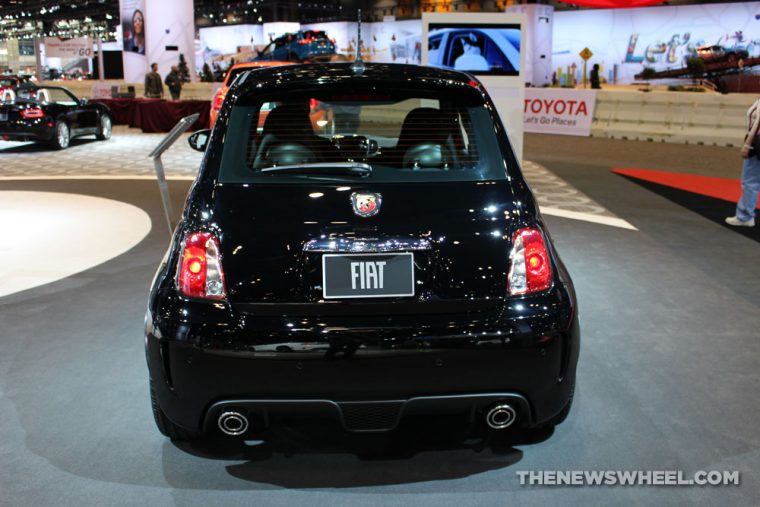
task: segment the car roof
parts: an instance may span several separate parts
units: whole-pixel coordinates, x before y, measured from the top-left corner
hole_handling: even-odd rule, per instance
[[[283,65],[290,65],[294,62],[285,61],[271,60],[262,60],[258,61],[254,61],[235,63],[227,72],[234,70],[242,68],[252,68],[269,67]]]
[[[364,63],[362,72],[353,71],[354,62],[336,62],[332,63],[320,63],[285,65],[260,69],[253,74],[246,74],[237,79],[234,86],[241,95],[254,90],[258,93],[270,89],[295,89],[327,86],[354,80],[358,83],[386,86],[406,86],[436,88],[455,88],[463,86],[476,87],[482,94],[480,83],[467,73],[445,69],[417,65],[378,63]]]

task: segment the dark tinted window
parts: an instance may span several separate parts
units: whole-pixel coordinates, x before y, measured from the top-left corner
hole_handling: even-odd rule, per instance
[[[454,92],[347,88],[342,89],[327,89],[241,99],[234,107],[225,133],[220,178],[221,182],[298,181],[315,175],[273,173],[262,171],[270,168],[305,164],[366,163],[374,169],[370,178],[382,181],[482,180],[504,178],[506,165],[494,129],[493,120],[476,89],[460,89]]]

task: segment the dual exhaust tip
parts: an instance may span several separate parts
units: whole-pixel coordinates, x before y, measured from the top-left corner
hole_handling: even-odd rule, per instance
[[[496,430],[506,429],[512,425],[517,419],[517,412],[509,403],[497,403],[489,408],[486,413],[486,422],[489,427]],[[249,428],[249,421],[246,415],[238,411],[232,410],[228,410],[219,415],[218,422],[218,428],[225,434],[229,436],[240,436],[247,432]]]
[[[497,403],[489,408],[486,413],[486,422],[489,427],[496,430],[504,429],[509,427],[514,423],[517,418],[516,410],[508,403]]]
[[[249,428],[249,422],[247,416],[240,412],[231,410],[230,411],[226,411],[221,414],[218,419],[218,426],[221,431],[228,436],[239,436],[244,434]]]

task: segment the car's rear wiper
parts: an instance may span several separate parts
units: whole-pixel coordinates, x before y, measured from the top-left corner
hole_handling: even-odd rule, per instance
[[[275,173],[327,175],[344,175],[366,177],[372,174],[372,168],[369,164],[352,162],[337,162],[333,163],[310,163],[290,165],[276,166],[261,169],[261,173]]]

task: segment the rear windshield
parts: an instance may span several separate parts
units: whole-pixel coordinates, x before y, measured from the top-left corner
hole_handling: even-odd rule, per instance
[[[474,90],[444,91],[333,87],[327,90],[307,91],[240,99],[233,108],[225,134],[219,181],[225,183],[298,181],[306,179],[350,179],[356,175],[325,175],[325,171],[308,172],[309,165],[358,164],[371,169],[371,174],[361,176],[376,181],[462,181],[506,178],[506,163],[497,139],[492,118],[479,93]],[[306,169],[293,172],[270,170],[279,167],[304,165]]]

